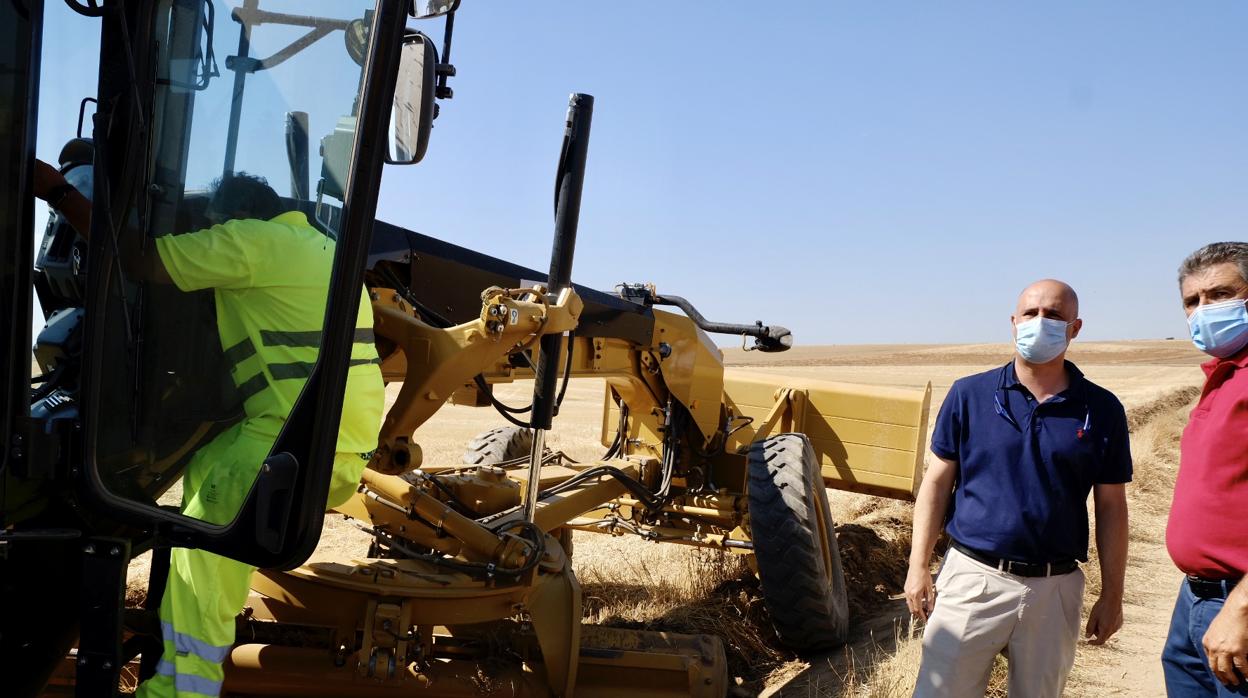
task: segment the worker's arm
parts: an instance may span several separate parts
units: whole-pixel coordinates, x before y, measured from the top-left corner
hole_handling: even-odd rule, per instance
[[[1248,583],[1241,581],[1231,592],[1209,626],[1202,640],[1211,670],[1222,683],[1231,686],[1243,684],[1248,678]]]
[[[68,184],[64,177],[56,168],[41,160],[36,159],[34,175],[34,193],[37,198],[57,205],[57,210],[69,223],[78,234],[87,239],[90,232],[91,202],[74,188]],[[58,200],[53,202],[49,199],[55,195]],[[57,192],[64,186],[63,195]]]
[[[85,239],[89,239],[91,224],[91,202],[67,182],[62,174],[53,166],[40,160],[35,160],[34,189],[35,196],[54,205],[57,212],[64,217],[73,229]],[[166,284],[174,283],[157,253],[153,250],[145,254],[138,247],[138,235],[128,235],[120,245],[119,251],[124,269],[131,278]]]
[[[934,606],[935,593],[930,568],[932,553],[946,514],[958,467],[957,461],[935,457],[935,462],[929,466],[923,478],[917,495],[913,517],[913,530],[908,573],[904,588],[908,608],[912,614],[926,620]]]
[[[1101,576],[1101,593],[1090,611],[1085,633],[1091,644],[1102,644],[1121,628],[1123,621],[1123,605],[1124,582],[1128,548],[1128,511],[1124,483],[1096,484],[1093,490],[1096,526],[1095,532]]]

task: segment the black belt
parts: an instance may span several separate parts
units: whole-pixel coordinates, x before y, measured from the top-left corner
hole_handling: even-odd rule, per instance
[[[1222,579],[1216,579],[1204,578],[1192,575],[1187,575],[1186,580],[1190,590],[1197,597],[1203,599],[1225,599],[1231,590],[1239,583],[1242,578]]]
[[[1047,563],[1037,563],[1008,560],[994,557],[967,547],[952,539],[950,546],[972,559],[1006,573],[1023,577],[1044,577],[1068,574],[1078,568],[1078,561],[1073,559]]]

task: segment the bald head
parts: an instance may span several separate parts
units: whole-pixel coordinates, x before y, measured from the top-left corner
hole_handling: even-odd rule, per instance
[[[1065,354],[1065,346],[1079,334],[1083,323],[1079,316],[1079,302],[1076,292],[1066,283],[1052,279],[1045,279],[1033,283],[1024,289],[1018,298],[1015,311],[1011,318],[1018,356],[1026,363],[1061,365]],[[1018,345],[1019,326],[1040,319],[1065,323],[1065,343],[1060,347],[1061,353],[1056,355],[1035,347],[1037,334],[1036,324],[1052,326],[1052,323],[1039,322],[1028,325],[1028,340]]]
[[[1018,297],[1014,316],[1015,322],[1023,322],[1039,316],[1071,322],[1079,318],[1079,299],[1073,288],[1064,282],[1053,279],[1043,279],[1027,286]]]

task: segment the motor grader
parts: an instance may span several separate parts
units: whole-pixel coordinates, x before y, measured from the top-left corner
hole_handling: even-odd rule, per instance
[[[49,682],[82,696],[114,695],[126,665],[150,677],[162,647],[154,618],[173,546],[198,547],[259,566],[226,668],[224,694],[241,696],[576,695],[723,695],[729,686],[722,645],[714,636],[632,631],[582,625],[580,588],[570,563],[572,531],[632,536],[749,556],[780,640],[798,650],[817,651],[843,642],[851,621],[825,486],[900,499],[914,496],[924,443],[930,390],[887,389],[727,369],[711,333],[763,352],[785,351],[793,337],[778,325],[711,323],[690,302],[648,284],[627,283],[605,293],[570,281],[594,104],[588,94],[571,96],[558,163],[550,270],[538,272],[374,219],[382,168],[420,162],[441,101],[451,98],[449,54],[458,1],[166,0],[66,4],[100,23],[99,93],[82,103],[78,136],[63,148],[59,163],[68,181],[93,200],[89,243],[53,214],[33,268],[31,187],[44,11],[42,1],[0,2],[12,63],[1,84],[6,210],[0,242],[11,341],[5,347],[3,532],[0,536],[0,654],[7,695],[38,695]],[[242,169],[290,186],[285,205],[303,212],[336,248],[317,361],[234,522],[215,526],[178,513],[178,479],[195,450],[239,420],[240,399],[215,328],[212,291],[187,293],[146,283],[128,272],[156,236],[205,227],[206,181]],[[338,421],[353,342],[375,341],[385,381],[398,385],[356,496],[334,509],[371,535],[372,545],[351,558],[308,560],[321,532]],[[544,446],[570,381],[586,377],[604,385],[600,459],[579,463]],[[501,425],[470,442],[462,462],[428,461],[419,446],[434,414],[448,403],[497,410]],[[153,551],[146,601],[126,607],[126,569],[132,557]],[[374,336],[358,336],[355,302],[362,284],[372,298]],[[532,404],[506,405],[493,386],[532,380]],[[45,313],[32,372],[28,330],[32,289]],[[421,28],[442,17],[442,51]]]

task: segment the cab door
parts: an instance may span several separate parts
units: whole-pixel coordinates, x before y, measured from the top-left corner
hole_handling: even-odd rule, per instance
[[[96,157],[85,314],[81,493],[92,510],[150,531],[165,544],[201,548],[261,567],[290,568],[307,559],[318,539],[336,455],[345,386],[367,328],[357,328],[363,277],[402,45],[405,3],[395,0],[170,1],[127,4],[103,17],[99,106],[95,121]],[[280,216],[259,216],[222,192],[220,182],[244,171],[263,180],[280,200]],[[228,516],[200,516],[189,501],[206,496],[200,474],[226,462],[233,479],[212,481],[230,501]],[[287,149],[291,122],[321,141],[321,148]],[[294,151],[314,154],[300,166],[323,174],[317,187],[301,185]],[[263,237],[275,221],[300,232],[277,243]],[[297,347],[300,356],[284,361],[273,358]],[[323,268],[307,259],[330,259]]]

